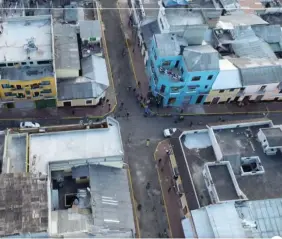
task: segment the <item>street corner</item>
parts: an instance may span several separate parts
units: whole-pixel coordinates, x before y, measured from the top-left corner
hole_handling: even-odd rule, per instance
[[[168,221],[169,225],[170,236],[173,238],[184,238],[184,233],[182,228],[181,219],[185,217],[181,209],[180,194],[177,185],[177,179],[174,170],[176,162],[171,147],[169,140],[162,140],[158,145],[155,152],[155,157],[157,169],[159,175],[159,179],[163,195],[164,202]]]

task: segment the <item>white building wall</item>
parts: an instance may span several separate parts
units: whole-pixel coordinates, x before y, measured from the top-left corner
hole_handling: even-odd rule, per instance
[[[167,20],[165,13],[165,8],[161,6],[159,10],[158,19],[159,28],[162,34],[163,33],[169,33],[170,31],[170,26]]]
[[[279,94],[279,92],[278,87],[279,83],[272,83],[270,84],[253,85],[245,86],[244,94],[245,95],[240,98],[241,101],[244,97],[245,96],[251,96],[250,100],[255,100],[259,95],[263,95],[265,96],[261,99],[264,100],[273,100],[277,97],[282,97],[282,94]],[[260,90],[262,86],[266,86],[267,87],[263,90],[265,91],[260,91]]]

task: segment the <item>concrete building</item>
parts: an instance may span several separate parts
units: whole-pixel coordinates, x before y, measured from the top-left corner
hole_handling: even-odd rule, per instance
[[[38,232],[45,232],[45,237],[110,237],[133,238],[135,233],[132,204],[127,175],[123,160],[124,153],[118,121],[108,117],[105,121],[94,124],[90,122],[79,125],[65,125],[49,127],[43,127],[39,129],[12,129],[7,131],[4,148],[2,175],[2,192],[1,202],[10,207],[3,207],[2,218],[8,218],[1,221],[1,236],[9,236],[16,233],[21,237],[30,236],[36,236]],[[10,208],[15,208],[11,212]]]
[[[190,45],[189,43],[196,40],[183,37],[179,37],[174,34],[158,34],[153,37],[149,53],[150,53],[150,57],[147,63],[147,70],[149,78],[151,90],[153,95],[162,106],[171,106],[184,107],[189,104],[200,104],[204,102],[206,96],[210,90],[219,72],[219,59],[217,51],[210,46],[203,42],[203,38],[196,39],[199,45]]]
[[[80,64],[79,47],[78,49],[77,29],[71,25],[67,24],[54,23],[53,28],[54,38],[55,60],[56,74],[57,78],[62,79],[60,78],[78,77],[80,69],[81,69]]]
[[[69,106],[83,106],[96,105],[106,96],[106,92],[110,84],[109,81],[108,74],[106,66],[106,62],[104,58],[95,55],[91,55],[81,60],[82,68],[82,76],[74,78],[64,79],[58,79],[57,88],[58,86],[58,94],[57,105],[58,107]]]
[[[240,102],[244,104],[251,102],[281,100],[281,80],[280,75],[282,74],[281,59],[281,52],[280,48],[282,33],[279,25],[270,25],[258,16],[251,14],[240,13],[236,12],[225,16],[221,16],[214,30],[214,39],[213,44],[214,48],[218,50],[224,60],[228,60],[228,64],[222,64],[222,70],[215,82],[214,91],[211,91],[205,102],[207,103]],[[225,80],[220,78],[225,75]]]
[[[58,23],[54,24],[55,46],[55,61],[57,80],[57,107],[86,106],[93,106],[98,104],[105,97],[107,89],[110,85],[109,80],[106,63],[102,53],[101,34],[101,26],[99,21],[86,20],[82,21],[79,21],[77,25],[64,24]]]
[[[1,81],[0,94],[2,102],[6,107],[12,108],[39,107],[54,106],[57,93],[56,89],[55,74],[53,68],[53,43],[51,26],[53,21],[50,16],[35,16],[31,17],[19,17],[9,18],[1,23],[0,40],[1,52],[0,67]],[[18,38],[18,36],[26,36],[23,38]]]
[[[282,134],[280,125],[273,125],[272,121],[265,119],[260,119],[255,121],[231,122],[211,125],[199,129],[175,133],[170,140],[171,146],[170,163],[172,170],[172,178],[175,172],[179,173],[174,181],[176,192],[179,196],[184,216],[182,220],[183,229],[187,238],[196,233],[198,238],[244,238],[248,237],[265,238],[270,238],[281,233],[281,227],[279,223],[271,223],[271,221],[280,222],[279,208],[281,197],[281,189],[279,185],[281,178],[280,172],[281,168],[280,160],[281,156],[280,144]],[[265,146],[262,144],[267,141],[270,146],[280,147],[275,154],[269,155],[264,152]],[[266,135],[266,141],[262,138]]]

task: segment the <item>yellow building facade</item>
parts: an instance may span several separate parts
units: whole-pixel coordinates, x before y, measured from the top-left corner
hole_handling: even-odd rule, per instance
[[[56,82],[55,77],[51,76],[32,80],[19,80],[15,81],[11,80],[3,79],[0,82],[1,86],[0,87],[0,95],[2,100],[5,101],[27,100],[41,100],[47,98],[56,98],[57,94],[56,87]]]
[[[240,88],[236,88],[238,89],[224,90],[211,90],[207,96],[204,103],[207,104],[227,103],[234,100],[237,97],[240,90]]]

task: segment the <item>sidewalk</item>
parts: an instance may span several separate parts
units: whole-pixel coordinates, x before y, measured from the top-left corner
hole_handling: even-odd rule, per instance
[[[155,152],[155,156],[156,164],[162,189],[164,200],[166,205],[165,206],[167,210],[167,214],[171,232],[171,238],[184,238],[184,234],[181,223],[181,219],[185,216],[181,212],[181,204],[180,199],[173,188],[171,167],[170,164],[169,157],[166,152],[169,148],[169,140],[165,140],[160,142],[157,147]],[[161,159],[161,162],[158,160]]]
[[[67,119],[67,118],[71,119],[87,117],[96,118],[101,118],[105,115],[111,113],[114,109],[109,110],[109,107],[105,101],[103,108],[102,106],[77,107],[65,108],[56,108],[34,109],[8,109],[4,108],[0,109],[0,120],[7,120],[26,119],[24,120],[31,119]]]
[[[149,83],[148,78],[146,74],[144,62],[144,59],[141,53],[141,49],[138,45],[138,41],[136,36],[133,37],[132,34],[133,33],[132,28],[128,25],[129,17],[129,8],[127,2],[127,0],[118,0],[119,11],[122,23],[122,28],[126,36],[128,36],[130,40],[127,44],[128,49],[128,53],[133,67],[133,71],[136,78],[135,80],[137,85],[137,82],[140,82],[140,86],[138,89],[138,93],[142,95],[143,97],[147,97],[147,95],[149,87]],[[133,38],[135,37],[136,39]]]

